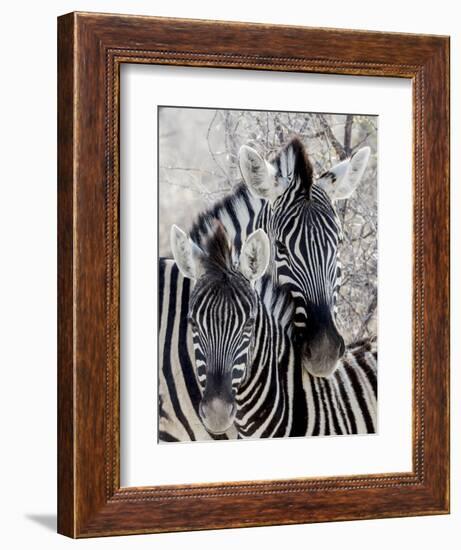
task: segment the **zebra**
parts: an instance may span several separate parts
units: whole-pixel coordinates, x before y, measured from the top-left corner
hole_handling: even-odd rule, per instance
[[[314,180],[312,165],[301,141],[295,137],[270,160],[266,161],[253,148],[243,145],[239,152],[239,163],[243,181],[232,194],[198,217],[190,232],[191,239],[200,247],[212,233],[215,221],[220,221],[225,227],[233,246],[234,253],[238,256],[243,241],[253,231],[261,227],[268,234],[271,244],[271,258],[270,271],[273,278],[288,287],[296,301],[296,313],[293,321],[296,328],[296,339],[302,355],[303,367],[314,376],[327,377],[334,372],[345,349],[344,340],[336,325],[336,302],[341,279],[341,266],[338,255],[339,244],[342,238],[342,229],[335,207],[337,201],[351,196],[361,179],[368,163],[370,147],[360,148],[351,159],[344,160]]]
[[[259,227],[264,227],[270,236],[273,261],[270,265],[273,279],[277,280],[277,270],[297,302],[295,320],[296,336],[294,340],[303,352],[303,365],[309,373],[319,377],[332,375],[344,350],[344,342],[337,331],[334,319],[334,302],[339,282],[340,267],[336,252],[341,230],[332,202],[351,193],[363,174],[369,155],[369,148],[360,149],[352,159],[341,163],[324,174],[314,183],[312,179],[312,168],[300,140],[294,139],[269,162],[262,159],[254,149],[244,146],[240,150],[240,167],[244,181],[234,193],[200,216],[191,231],[191,237],[200,247],[209,237],[217,219],[223,224],[230,236],[235,254],[239,254],[242,243],[251,231]],[[191,403],[196,404],[201,389],[194,383],[190,368],[193,352],[186,321],[190,288],[190,281],[184,281],[171,260],[161,259],[159,268],[160,324],[159,346],[161,350],[159,387],[165,388],[165,382],[175,376],[182,380],[189,378],[189,384],[195,396]],[[289,240],[298,233],[310,239],[309,232],[303,225],[313,222],[317,238],[324,228],[323,242],[328,246],[329,269],[319,277],[313,277],[315,285],[302,285],[307,274],[303,272],[303,253],[307,258],[313,244],[309,239],[300,246],[296,241],[290,254],[294,257],[293,266],[298,268],[298,281],[295,273],[290,274]],[[196,406],[185,407],[191,411],[194,425],[185,435],[190,438],[199,427]],[[291,234],[283,235],[284,213],[290,211],[292,201]],[[159,413],[164,426],[166,421],[164,399],[160,393]],[[337,345],[330,358],[325,352],[336,337]],[[318,305],[309,293],[313,288],[323,300]],[[326,367],[318,359],[329,358]],[[160,439],[167,436],[168,430],[160,432]],[[168,371],[169,375],[163,380],[163,371]],[[327,291],[322,292],[321,285],[326,285]],[[283,244],[280,232],[288,244]],[[322,228],[323,219],[327,227]]]
[[[198,415],[207,432],[216,437],[235,429],[232,437],[254,438],[357,433],[374,433],[376,429],[376,351],[370,342],[359,343],[347,350],[339,368],[329,379],[315,377],[302,368],[294,346],[292,317],[295,310],[291,293],[265,272],[270,262],[270,241],[262,229],[255,230],[242,244],[240,257],[237,263],[233,260],[231,248],[223,227],[219,224],[205,247],[200,249],[179,227],[173,226],[171,236],[173,251],[177,266],[184,278],[195,282],[190,298],[188,321],[191,328],[195,365],[188,365],[200,386],[200,394],[186,395],[193,403],[194,414]],[[189,384],[187,380],[182,387],[187,390]],[[169,441],[176,439],[169,431]],[[177,410],[171,416],[178,417]]]
[[[274,264],[278,281],[289,288],[296,303],[294,323],[303,366],[309,373],[321,377],[328,377],[335,371],[345,350],[344,340],[336,325],[336,299],[341,280],[341,267],[338,255],[339,244],[342,238],[342,229],[335,207],[336,201],[347,198],[352,194],[362,177],[371,151],[367,146],[359,150],[352,158],[341,162],[314,181],[312,165],[301,141],[295,138],[270,162],[265,161],[252,148],[244,147],[240,153],[240,166],[245,182],[255,196],[267,199],[263,214],[265,220],[261,224],[267,231],[273,244]]]

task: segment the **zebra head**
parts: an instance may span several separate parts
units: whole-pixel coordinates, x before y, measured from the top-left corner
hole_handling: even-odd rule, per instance
[[[270,162],[266,161],[252,148],[244,146],[240,149],[239,160],[243,179],[253,194],[268,201],[263,213],[266,218],[261,224],[268,230],[274,260],[275,276],[280,284],[285,285],[290,289],[296,306],[295,320],[295,339],[301,349],[303,364],[310,374],[323,377],[333,374],[345,349],[344,341],[336,326],[335,307],[341,272],[338,254],[338,249],[342,234],[341,224],[334,206],[336,201],[350,196],[360,181],[368,161],[370,151],[368,147],[361,148],[352,158],[339,163],[314,181],[312,165],[300,140],[294,137]]]
[[[270,247],[267,235],[260,229],[252,233],[243,244],[238,264],[233,263],[230,246],[224,229],[220,224],[203,249],[199,247],[178,227],[174,225],[171,231],[171,245],[174,257],[179,269],[184,276],[195,281],[189,304],[189,320],[193,339],[197,377],[202,390],[202,397],[199,408],[200,417],[207,430],[214,434],[224,433],[233,424],[237,410],[236,399],[237,391],[247,375],[252,353],[257,305],[254,283],[264,274],[270,259]]]

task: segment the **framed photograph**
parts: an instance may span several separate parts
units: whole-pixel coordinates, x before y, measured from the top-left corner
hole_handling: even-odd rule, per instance
[[[449,41],[447,37],[72,12],[58,19],[58,295],[58,532],[71,537],[84,537],[449,513]]]

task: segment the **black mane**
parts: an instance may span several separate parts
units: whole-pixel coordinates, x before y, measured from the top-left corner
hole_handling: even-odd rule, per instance
[[[289,155],[290,148],[293,152],[294,158],[293,176],[293,180],[300,182],[305,192],[309,193],[313,182],[313,167],[305,148],[298,136],[293,136],[280,151],[278,151],[270,162],[276,169],[279,176],[282,172],[282,164]]]
[[[208,239],[204,248],[206,253],[205,256],[205,269],[216,268],[222,270],[229,270],[232,266],[231,247],[225,230],[221,222],[214,221],[215,229],[211,236]]]
[[[200,214],[192,226],[190,233],[190,238],[196,243],[202,247],[203,241],[213,227],[213,223],[218,220],[221,212],[227,212],[230,218],[238,219],[238,205],[245,202],[251,210],[251,201],[255,199],[250,197],[250,192],[245,183],[242,181],[235,186],[234,190],[219,201],[213,206]]]
[[[224,227],[221,223],[214,221],[214,232],[209,236],[203,249],[205,253],[203,263],[206,273],[205,284],[216,284],[220,291],[232,295],[236,292],[243,292],[249,296],[253,293],[247,280],[240,271],[233,263],[231,245]],[[266,272],[256,283],[256,291],[261,301],[265,306],[268,313],[273,315],[279,322],[285,325],[291,324],[292,317],[294,310],[293,300],[289,290],[273,280],[272,276]]]
[[[213,206],[199,214],[190,231],[190,236],[193,241],[200,246],[204,246],[204,241],[213,230],[213,223],[220,218],[221,213],[226,212],[230,219],[238,220],[239,216],[238,208],[244,203],[247,205],[249,211],[252,211],[251,202],[258,200],[264,203],[264,199],[257,199],[253,196],[244,182],[241,181],[237,183],[232,191]],[[274,167],[278,174],[280,175],[282,171],[281,164],[287,158],[290,148],[293,152],[294,158],[293,179],[301,183],[302,191],[308,194],[313,183],[313,168],[305,148],[301,140],[297,136],[293,136],[280,150],[275,153],[269,161]],[[237,251],[239,251],[239,243],[233,243],[237,245]]]

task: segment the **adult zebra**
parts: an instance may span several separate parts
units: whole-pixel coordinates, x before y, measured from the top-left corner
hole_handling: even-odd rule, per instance
[[[197,246],[177,227],[172,228],[172,245],[176,262],[184,277],[196,281],[190,296],[189,314],[188,318],[192,333],[196,374],[189,371],[189,377],[196,379],[201,387],[200,397],[188,415],[189,420],[196,414],[210,434],[222,434],[234,426],[238,437],[277,437],[355,433],[373,433],[376,427],[376,355],[371,345],[363,343],[347,351],[337,371],[329,379],[314,377],[301,368],[299,355],[294,346],[292,317],[295,310],[291,293],[264,274],[269,263],[270,249],[268,236],[260,229],[250,235],[242,245],[238,263],[233,262],[230,244],[222,226],[218,226],[204,250]],[[185,380],[186,398],[193,400],[198,398],[188,393],[189,381]],[[185,438],[178,433],[169,433],[169,440]],[[176,410],[164,417],[177,417]]]

